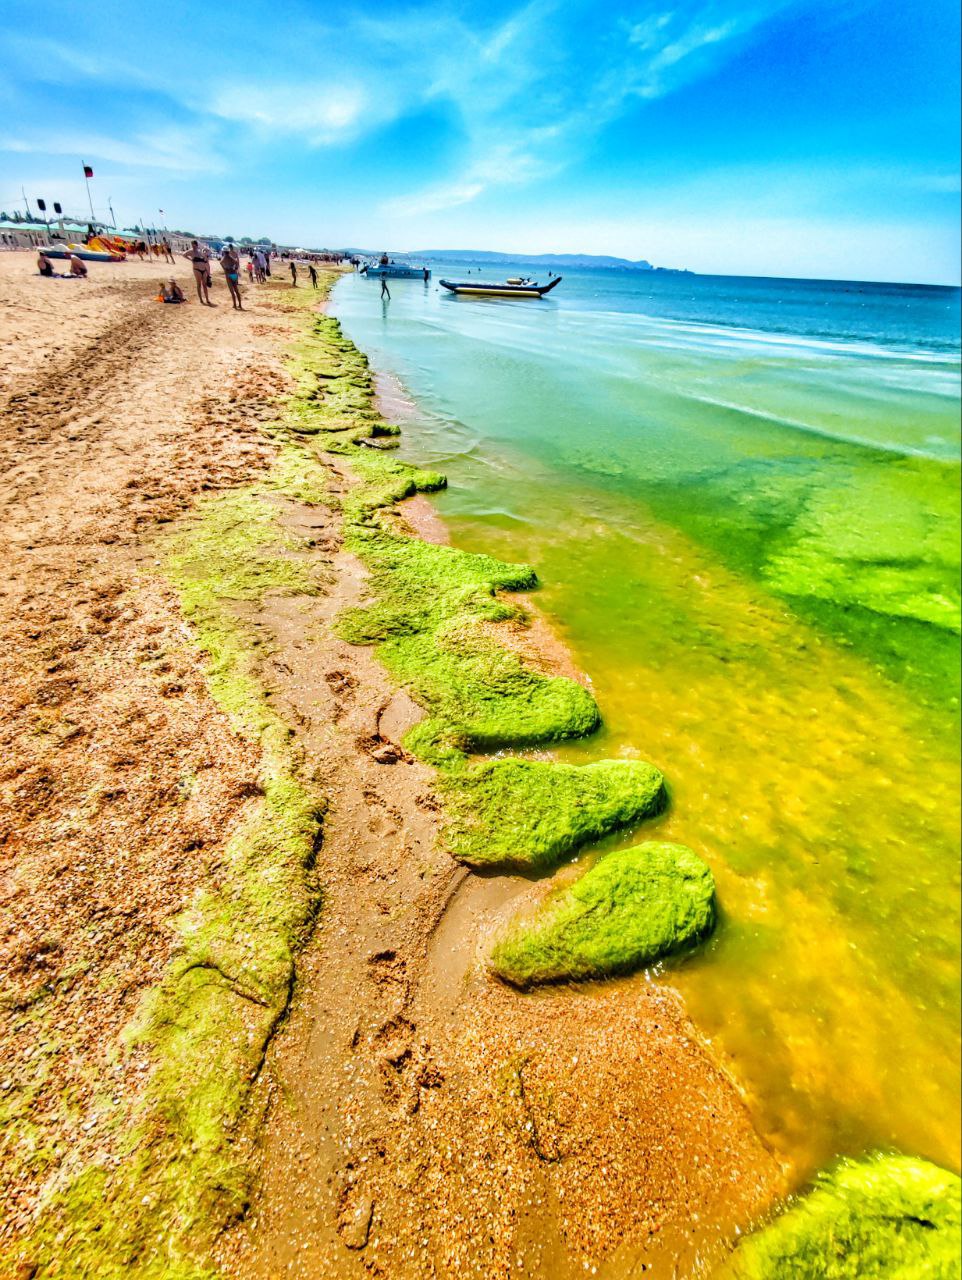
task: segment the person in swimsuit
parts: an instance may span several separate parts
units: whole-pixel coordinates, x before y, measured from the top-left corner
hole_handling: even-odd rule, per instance
[[[387,278],[383,273],[381,276],[381,299],[385,298],[390,299],[391,295],[387,283]]]
[[[186,302],[185,296],[182,290],[173,277],[167,282],[161,285],[163,302],[169,304],[178,304]]]
[[[295,262],[291,261],[290,264],[290,269],[292,280],[292,287],[297,287],[297,267]]]
[[[308,268],[312,286],[315,289],[317,289],[317,272],[313,264],[310,264]]]
[[[71,275],[77,277],[86,278],[88,273],[85,263],[75,254],[71,254],[69,261],[70,271]]]
[[[53,277],[55,274],[52,262],[42,251],[38,255],[38,268],[40,276],[49,277]]]
[[[238,252],[233,245],[229,244],[223,248],[220,260],[221,265],[224,271],[232,302],[233,309],[243,310],[239,285],[240,260]]]
[[[209,297],[209,290],[211,282],[210,275],[209,251],[195,239],[191,243],[191,249],[182,256],[191,263],[194,274],[195,284],[199,300],[203,305],[214,306]]]

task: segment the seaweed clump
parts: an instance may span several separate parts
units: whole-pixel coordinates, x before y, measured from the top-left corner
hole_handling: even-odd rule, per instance
[[[491,968],[501,977],[516,986],[599,977],[629,972],[695,944],[708,934],[714,925],[714,881],[709,867],[684,845],[650,842],[604,857],[570,887],[554,891],[531,919],[515,919],[495,944],[491,956]]]
[[[584,737],[600,727],[600,713],[592,694],[577,681],[536,672],[500,640],[494,624],[509,621],[524,626],[528,614],[503,594],[536,588],[536,572],[529,566],[428,543],[399,529],[388,514],[393,505],[414,494],[444,488],[444,475],[416,468],[390,455],[378,438],[390,445],[396,430],[371,408],[372,384],[367,362],[330,317],[316,316],[294,364],[297,388],[285,426],[295,435],[309,434],[327,452],[348,456],[356,483],[340,498],[345,543],[367,566],[369,602],[341,614],[336,629],[348,642],[375,646],[379,659],[427,715],[405,736],[404,747],[439,770],[438,785],[444,804],[443,834],[454,856],[474,866],[547,868],[588,841],[634,824],[664,804],[663,779],[654,767],[634,762],[606,762],[580,767],[546,762],[499,759],[477,764],[471,754],[517,749]]]
[[[898,1155],[842,1162],[834,1171],[820,1175],[814,1189],[755,1235],[749,1237],[733,1256],[724,1273],[731,1280],[932,1280],[958,1280],[962,1247],[960,1178],[926,1161]]]
[[[444,837],[455,858],[470,865],[542,869],[554,865],[561,857],[613,830],[623,829],[658,813],[667,803],[663,777],[653,765],[632,761],[602,761],[581,767],[533,760],[512,759],[485,762],[461,771],[454,782],[441,781],[445,800]]]

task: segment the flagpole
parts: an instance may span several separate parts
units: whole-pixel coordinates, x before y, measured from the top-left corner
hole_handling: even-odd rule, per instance
[[[88,166],[84,164],[84,171],[85,181],[88,197],[88,201],[90,209],[92,222],[96,222],[96,218],[94,212],[87,173]]]

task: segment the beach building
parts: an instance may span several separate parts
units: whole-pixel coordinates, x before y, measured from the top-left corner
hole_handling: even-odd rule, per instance
[[[0,249],[30,249],[45,244],[81,241],[87,236],[87,224],[81,224],[70,221],[51,223],[8,220],[0,220]]]

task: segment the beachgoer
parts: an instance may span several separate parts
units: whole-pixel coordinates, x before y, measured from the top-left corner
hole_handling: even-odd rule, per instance
[[[171,245],[168,239],[163,239],[163,250],[166,261],[173,265],[174,263],[174,258]]]
[[[292,280],[292,287],[297,287],[297,267],[295,261],[290,261],[290,269]]]
[[[232,302],[233,309],[243,310],[239,285],[240,260],[238,252],[233,245],[228,244],[224,248],[221,255],[220,262],[224,271]]]
[[[248,259],[246,265],[249,281],[252,285],[254,278],[254,263],[252,259]]]
[[[391,295],[387,283],[387,278],[383,273],[381,276],[381,298],[386,298],[390,299]]]
[[[212,306],[217,304],[211,303],[208,291],[211,284],[209,256],[209,251],[195,239],[191,243],[191,249],[181,256],[191,262],[199,301],[204,305]]]
[[[55,274],[51,260],[41,251],[38,255],[38,268],[40,276],[49,277],[53,277]]]
[[[318,287],[317,282],[318,279],[316,270],[313,264],[310,264],[308,268],[312,286],[315,290]]]
[[[429,270],[425,267],[423,270],[423,274],[424,282],[428,284],[429,278]]]
[[[175,279],[172,276],[169,281],[161,285],[163,303],[170,304],[178,304],[186,302],[186,298],[181,288]]]
[[[86,279],[88,273],[86,265],[76,254],[71,254],[69,259],[70,275]]]

